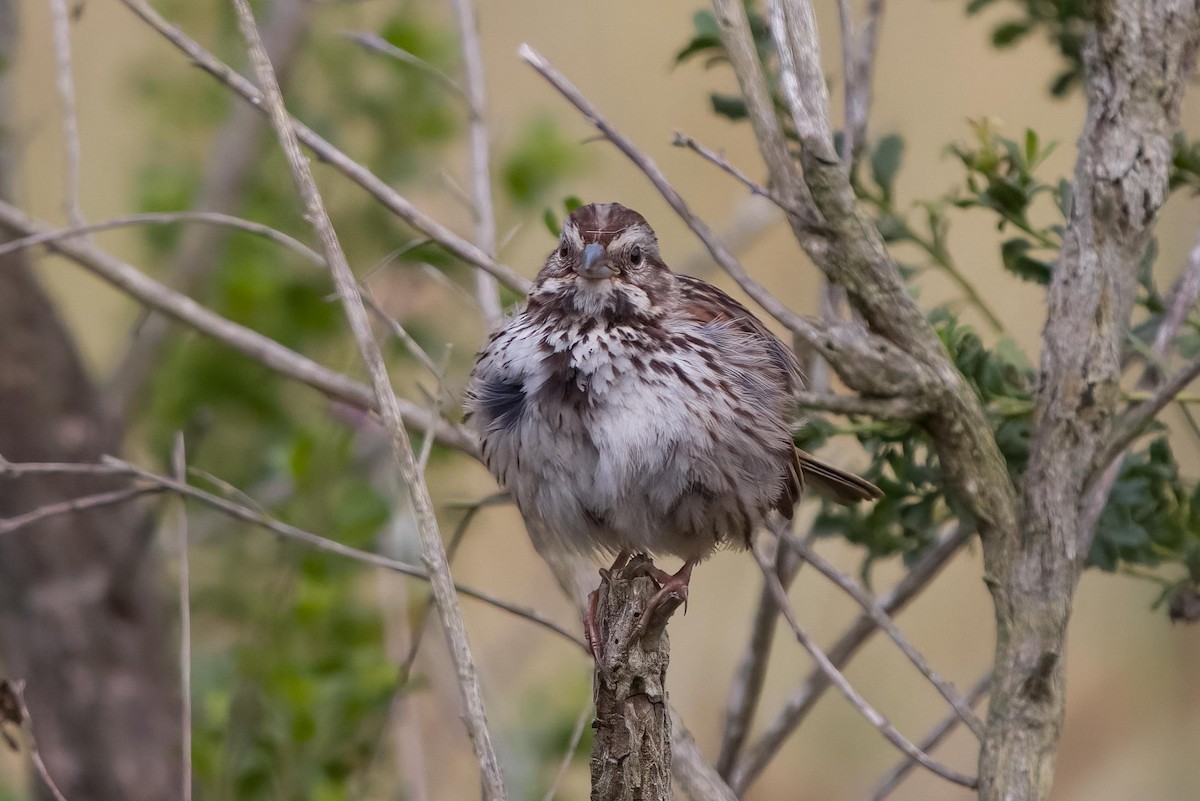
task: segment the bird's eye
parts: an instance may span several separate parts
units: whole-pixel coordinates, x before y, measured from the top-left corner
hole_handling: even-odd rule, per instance
[[[641,264],[643,256],[640,246],[635,245],[631,250],[629,256],[631,262],[635,267]]]
[[[564,242],[559,246],[558,253],[559,257],[565,259],[568,255],[568,245]]]

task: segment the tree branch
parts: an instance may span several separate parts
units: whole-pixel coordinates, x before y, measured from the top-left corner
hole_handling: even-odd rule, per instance
[[[433,592],[456,672],[466,712],[466,727],[481,770],[485,800],[502,801],[507,797],[502,774],[488,728],[483,696],[430,496],[406,431],[397,398],[388,376],[381,351],[372,334],[368,314],[360,296],[358,286],[338,240],[284,104],[269,58],[263,47],[248,0],[233,0],[238,19],[271,120],[306,208],[306,215],[319,239],[360,354],[368,370],[383,425],[388,432],[394,458],[410,494],[417,520],[423,560],[429,570]]]
[[[978,738],[983,739],[984,725],[964,699],[932,670],[924,656],[911,644],[876,600],[859,585],[814,551],[811,546],[790,535],[784,534],[782,539],[786,545],[800,554],[804,559],[848,594],[863,608],[876,624],[886,632],[910,661],[937,690],[950,705],[953,710]]]
[[[730,775],[730,784],[737,793],[743,793],[760,774],[788,738],[813,709],[820,698],[831,685],[828,675],[818,669],[811,672],[754,744],[749,748]],[[878,601],[880,608],[893,617],[925,588],[974,533],[970,527],[961,526],[929,549],[894,587]],[[852,623],[828,651],[829,662],[840,668],[846,666],[862,645],[879,629],[871,615],[863,614]]]
[[[896,747],[932,772],[954,783],[970,788],[977,786],[976,780],[946,767],[932,759],[904,737],[856,691],[805,631],[799,626],[784,589],[766,559],[755,550],[755,557],[778,606],[802,647],[810,654],[820,669],[859,712]]]
[[[86,244],[52,240],[46,243],[54,250],[95,274],[137,300],[229,346],[271,369],[357,408],[378,411],[377,402],[368,387],[344,375],[331,370],[261,334],[231,321],[162,285],[131,266],[103,252],[90,243]],[[440,441],[472,455],[478,454],[478,445],[473,435],[465,429],[434,418],[431,412],[412,402],[399,401],[405,416],[416,427],[431,426]],[[13,206],[0,201],[0,221],[24,236],[43,235],[47,230]]]
[[[85,224],[80,195],[81,149],[72,67],[70,32],[70,12],[65,0],[49,0],[52,22],[56,83],[61,109],[61,119],[64,142],[65,168],[65,184],[64,207],[67,219],[72,226],[80,226]]]
[[[879,782],[871,797],[871,801],[883,801],[900,783],[917,764],[911,759],[903,759]],[[956,714],[950,714],[934,727],[918,744],[918,748],[927,753],[937,747],[957,726],[963,719]],[[987,693],[991,685],[992,675],[990,669],[970,688],[965,700],[973,706]]]
[[[233,101],[226,120],[213,138],[193,207],[202,212],[233,212],[240,206],[248,184],[252,179],[266,139],[263,135],[266,120],[254,108]],[[159,361],[163,346],[172,331],[170,320],[147,310],[134,326],[126,349],[104,388],[106,405],[117,420],[126,420]],[[228,232],[218,228],[200,229],[191,228],[184,230],[166,268],[164,283],[185,294],[194,294],[205,279],[221,266]],[[313,18],[308,0],[271,0],[264,35],[267,51],[285,83]]]
[[[130,493],[121,502],[143,494],[168,491],[196,501],[239,521],[265,529],[283,538],[299,542],[315,549],[428,582],[430,577],[426,570],[405,562],[354,548],[279,520],[256,508],[218,496],[184,481],[157,474],[133,464],[113,457],[105,457],[102,463],[13,463],[0,456],[0,477],[69,474],[125,476],[144,482],[146,486],[132,487],[117,491]],[[583,641],[575,635],[534,611],[498,598],[466,585],[455,584],[459,593],[497,608],[549,630],[573,644],[582,651],[586,650]]]
[[[530,282],[424,213],[385,182],[300,122],[289,118],[291,127],[299,141],[314,152],[319,158],[365,190],[391,212],[455,256],[467,263],[485,270],[514,291],[524,294],[529,290]],[[248,81],[162,17],[142,0],[120,0],[125,6],[189,57],[200,67],[259,110],[264,110],[264,100],[260,92]]]
[[[475,244],[487,255],[494,258],[496,254],[496,226],[491,184],[488,129],[486,119],[486,89],[482,51],[475,19],[476,14],[471,0],[453,0],[461,40],[470,123],[469,128],[472,209],[476,224]],[[502,320],[503,312],[495,279],[481,269],[476,270],[476,294],[489,328],[495,328]]]

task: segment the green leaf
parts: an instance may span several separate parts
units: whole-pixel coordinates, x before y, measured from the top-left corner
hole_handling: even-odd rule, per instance
[[[991,39],[993,46],[1000,48],[1013,46],[1030,32],[1031,26],[1029,22],[1021,20],[1015,20],[1001,24],[992,30]]]
[[[1005,241],[1001,247],[1002,260],[1005,268],[1021,279],[1044,285],[1049,283],[1052,271],[1052,264],[1033,258],[1027,254],[1035,247],[1030,241],[1017,237]]]
[[[882,138],[871,154],[870,164],[873,181],[883,190],[885,198],[891,198],[893,193],[894,180],[901,166],[904,147],[903,139],[895,134],[890,134]]]
[[[552,209],[546,208],[543,213],[543,221],[547,229],[552,236],[556,238],[560,236],[562,230],[558,218]]]
[[[710,98],[711,105],[714,113],[734,121],[745,119],[748,114],[744,100],[740,96],[711,93]]]

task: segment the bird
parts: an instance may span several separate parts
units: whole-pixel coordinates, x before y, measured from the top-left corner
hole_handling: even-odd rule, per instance
[[[642,215],[618,203],[596,203],[577,207],[564,221],[560,239],[540,270],[522,306],[495,331],[478,354],[464,394],[465,420],[480,437],[482,460],[522,513],[536,548],[556,548],[587,555],[616,554],[611,570],[623,566],[634,553],[675,556],[684,562],[675,575],[650,567],[659,588],[643,616],[670,596],[686,602],[693,567],[722,546],[749,548],[754,530],[773,512],[790,519],[806,485],[843,505],[879,498],[882,493],[872,482],[820,461],[794,446],[795,394],[803,385],[797,356],[742,304],[704,280],[672,272],[663,259],[656,234]],[[596,592],[592,594],[584,622],[586,639],[595,656]]]

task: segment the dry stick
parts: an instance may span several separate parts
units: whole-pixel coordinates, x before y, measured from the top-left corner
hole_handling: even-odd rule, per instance
[[[588,721],[591,717],[592,707],[592,701],[588,697],[582,709],[571,734],[558,770],[542,801],[554,801],[556,794],[570,767],[582,738],[583,732]]]
[[[706,223],[697,217],[654,162],[637,148],[631,141],[612,126],[580,91],[543,57],[527,44],[522,44],[518,50],[519,56],[541,75],[593,125],[643,172],[672,208],[704,244],[716,261],[761,308],[792,332],[808,340],[820,337],[820,326],[789,309],[770,293],[764,286],[754,279],[720,241]]]
[[[183,497],[178,497],[176,522],[179,552],[180,654],[182,759],[181,796],[183,801],[192,801],[192,710],[191,687],[191,628],[189,542],[186,503]],[[176,481],[185,483],[187,475],[185,448],[183,433],[177,432],[172,457],[173,474]]]
[[[261,155],[269,140],[263,136],[266,121],[259,112],[246,104],[231,101],[226,117],[211,139],[192,208],[212,212],[233,212],[242,204],[249,185],[262,160]],[[175,329],[170,320],[145,309],[130,330],[124,352],[103,388],[104,402],[118,422],[127,420],[161,362],[162,350]],[[183,231],[168,260],[161,281],[185,294],[193,293],[221,266],[228,232],[221,228],[190,228]],[[312,18],[309,0],[270,0],[264,36],[271,58],[283,75],[288,75],[300,52]]]
[[[296,138],[325,162],[365,190],[390,211],[455,256],[467,263],[485,270],[497,278],[501,283],[522,294],[528,291],[531,283],[506,266],[497,262],[473,244],[459,236],[420,210],[380,178],[301,123],[289,117],[288,123]],[[264,98],[254,85],[166,20],[142,0],[119,0],[125,6],[189,57],[201,68],[258,109],[264,110]]]
[[[756,549],[754,556],[782,613],[801,645],[807,650],[819,667],[858,711],[895,746],[924,767],[950,781],[969,788],[977,787],[977,781],[940,764],[921,751],[901,734],[857,692],[797,622],[786,593],[769,563]]]
[[[195,500],[232,518],[270,531],[286,539],[297,541],[316,549],[424,581],[430,581],[428,572],[417,566],[352,547],[281,521],[262,511],[206,491],[186,482],[155,473],[123,460],[108,456],[100,463],[13,463],[0,456],[0,477],[7,476],[70,474],[126,476],[145,482],[151,486],[129,488],[138,490],[128,496],[167,491]],[[583,650],[585,646],[581,639],[552,621],[532,610],[496,597],[466,585],[455,584],[459,593],[500,609],[551,631]],[[56,509],[56,515],[73,511],[64,504],[53,504],[39,509]]]
[[[1098,467],[1089,482],[1094,481],[1098,475],[1119,459],[1122,454],[1142,432],[1145,427],[1180,393],[1193,381],[1200,377],[1200,357],[1197,357],[1170,377],[1147,399],[1125,413],[1118,421],[1106,445],[1101,451],[1095,463]]]
[[[121,504],[140,496],[162,492],[160,487],[131,487],[84,496],[40,506],[28,512],[8,518],[0,518],[0,536],[7,535],[48,518],[92,509]],[[0,476],[4,471],[4,465],[0,465]]]
[[[872,76],[877,49],[879,29],[884,8],[884,0],[868,0],[867,18],[861,30],[856,34],[849,0],[839,0],[838,5],[842,42],[844,98],[844,120],[843,137],[844,161],[848,170],[852,170],[865,142],[872,88]]]
[[[728,161],[724,156],[704,146],[691,137],[676,130],[672,144],[676,146],[691,150],[712,164],[733,177],[749,189],[751,193],[765,198],[786,213],[805,218],[806,213],[790,205],[787,201],[755,182],[741,170]],[[814,220],[813,225],[817,224]]]
[[[760,737],[745,753],[730,778],[730,785],[740,794],[754,781],[812,709],[831,684],[829,677],[818,669],[811,672]],[[879,605],[888,615],[894,615],[925,588],[974,533],[969,527],[961,526],[932,547],[889,592],[879,599]],[[857,651],[879,628],[869,615],[863,614],[849,626],[828,651],[829,660],[839,668],[847,664]]]
[[[342,34],[350,39],[367,51],[371,51],[382,54],[417,68],[432,76],[459,96],[466,98],[466,93],[461,85],[451,77],[428,61],[403,48],[398,47],[377,34],[363,31],[346,31]]]
[[[100,250],[90,243],[61,242],[46,243],[56,252],[70,259],[141,302],[235,349],[269,368],[312,387],[331,397],[363,410],[378,410],[378,404],[369,387],[344,375],[331,370],[261,334],[222,317],[187,297],[153,280],[135,268]],[[424,427],[432,422],[439,441],[472,455],[479,453],[475,436],[465,428],[434,420],[428,411],[417,404],[401,400],[400,404],[405,416],[415,426]],[[42,233],[46,230],[14,206],[0,201],[0,221],[25,236]]]
[[[912,420],[922,415],[921,406],[908,397],[884,398],[871,398],[855,395],[840,395],[805,391],[796,394],[797,405],[802,409],[827,412],[833,414],[867,416],[880,420]]]
[[[493,259],[496,254],[496,227],[491,185],[488,130],[486,119],[486,90],[482,52],[477,27],[475,10],[470,0],[453,0],[461,39],[468,103],[472,208],[476,225],[475,244]],[[497,283],[494,278],[482,270],[476,270],[476,294],[489,328],[497,328],[503,317]]]
[[[49,0],[52,22],[56,83],[60,101],[65,157],[65,190],[64,207],[70,225],[80,226],[85,223],[80,200],[81,147],[71,61],[70,14],[66,0]]]
[[[749,639],[735,673],[726,704],[725,722],[722,733],[721,748],[715,767],[722,777],[728,779],[744,746],[761,699],[779,614],[779,609],[764,582],[754,615]],[[789,587],[795,578],[802,563],[793,549],[779,547],[778,531],[773,569],[782,586]]]
[[[93,233],[134,226],[193,222],[230,227],[265,237],[297,253],[310,262],[318,266],[324,266],[324,259],[316,252],[291,236],[266,225],[224,213],[196,211],[141,213],[122,216],[107,221],[46,231],[12,240],[0,245],[0,256],[19,250],[45,244],[51,244]]]
[[[30,758],[39,776],[56,801],[67,801],[51,776],[41,754],[33,733],[32,720],[24,699],[24,680],[16,680],[0,679],[0,725],[8,721],[26,730]],[[0,733],[15,749],[15,742],[8,738],[7,733]]]
[[[488,728],[483,697],[427,484],[420,472],[389,377],[356,282],[331,223],[283,101],[271,64],[261,42],[248,0],[232,0],[273,125],[289,163],[309,221],[318,236],[359,351],[369,373],[383,424],[388,431],[396,463],[411,495],[420,534],[423,560],[429,570],[433,591],[455,669],[466,712],[466,728],[481,770],[485,798],[489,801],[502,801],[506,798],[503,777]]]
[[[979,739],[984,736],[984,725],[965,700],[952,687],[933,671],[925,658],[902,633],[889,616],[880,606],[877,600],[872,597],[855,581],[838,570],[814,550],[809,543],[785,534],[782,541],[797,552],[808,562],[852,597],[892,639],[900,649],[951,706],[954,711]]]
[[[916,765],[912,759],[903,759],[880,781],[871,797],[871,801],[883,801],[901,782]],[[962,719],[958,716],[952,713],[935,726],[917,746],[926,753],[931,751],[945,739],[954,730]],[[990,668],[969,690],[966,699],[969,704],[974,705],[978,703],[990,688],[992,675]]]

